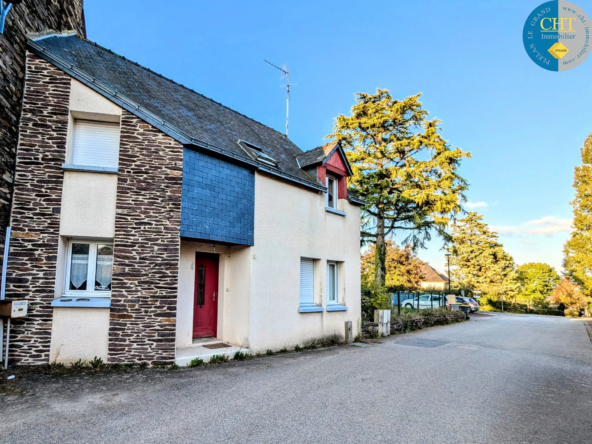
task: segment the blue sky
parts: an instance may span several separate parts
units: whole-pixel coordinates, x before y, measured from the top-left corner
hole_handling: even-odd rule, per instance
[[[277,1],[125,0],[85,0],[85,8],[89,39],[282,132],[285,126],[285,89],[279,72],[262,62],[263,57],[290,70],[293,86],[290,113],[290,138],[304,150],[317,147],[331,131],[335,116],[349,113],[356,92],[373,92],[378,88],[389,89],[398,99],[421,92],[424,108],[442,121],[442,133],[451,145],[472,153],[472,158],[463,163],[460,173],[471,183],[467,198],[500,235],[500,239],[518,263],[542,261],[561,269],[562,248],[570,229],[573,169],[580,161],[579,149],[588,133],[592,131],[591,89],[592,58],[571,71],[559,73],[542,70],[529,59],[522,44],[522,29],[528,15],[542,0],[416,1]],[[440,241],[434,241],[419,256],[443,271],[444,259]],[[580,0],[576,3],[591,15],[592,0]]]

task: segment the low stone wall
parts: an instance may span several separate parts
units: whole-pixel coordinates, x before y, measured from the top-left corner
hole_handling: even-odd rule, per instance
[[[438,325],[444,325],[465,320],[465,314],[462,312],[452,312],[443,315],[415,318],[404,321],[393,323],[391,323],[391,334],[397,334],[406,332],[408,330],[416,330]],[[378,331],[378,324],[373,322],[368,322],[363,324],[362,331],[363,336],[368,337],[373,337],[377,335]]]

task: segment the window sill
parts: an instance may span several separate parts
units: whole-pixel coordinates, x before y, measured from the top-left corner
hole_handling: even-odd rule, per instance
[[[335,304],[331,305],[327,305],[327,310],[328,312],[332,312],[347,311],[348,309],[346,306]]]
[[[310,306],[300,306],[299,308],[299,312],[302,313],[311,313],[322,312],[325,310],[321,307],[313,305],[312,305]]]
[[[346,215],[346,213],[342,212],[332,208],[328,207],[326,207],[326,211],[337,215],[345,217]]]
[[[51,304],[52,307],[65,308],[111,308],[111,297],[95,297],[73,296],[64,296],[58,299],[54,299]]]
[[[63,164],[61,169],[68,171],[73,171],[90,172],[108,174],[118,174],[118,168],[107,167],[103,167],[89,166],[81,165]]]

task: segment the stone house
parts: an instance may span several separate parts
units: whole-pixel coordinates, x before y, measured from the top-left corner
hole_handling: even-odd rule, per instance
[[[50,29],[58,32],[75,29],[80,35],[85,35],[85,24],[83,8],[83,0],[28,0],[17,4],[12,4],[5,17],[3,31],[0,35],[0,261],[2,260],[4,239],[10,216],[19,123],[24,84],[27,41],[27,36]],[[12,2],[3,2],[5,9]]]
[[[29,301],[29,317],[14,322],[10,359],[26,365],[100,358],[107,362],[188,363],[191,359],[247,349],[254,353],[280,349],[331,336],[343,337],[348,320],[356,328],[360,319],[360,201],[347,191],[347,177],[352,173],[342,148],[334,142],[304,153],[283,134],[73,34],[55,34],[29,41],[11,224],[13,230],[8,265],[7,299]]]

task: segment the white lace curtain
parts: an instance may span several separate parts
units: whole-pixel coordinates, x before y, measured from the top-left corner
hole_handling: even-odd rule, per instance
[[[97,263],[95,280],[97,281],[99,285],[97,289],[102,290],[108,290],[112,280],[112,275],[113,255],[97,255]]]
[[[89,254],[72,254],[72,258],[70,274],[70,280],[73,288],[78,290],[84,284],[87,279],[88,272]]]

